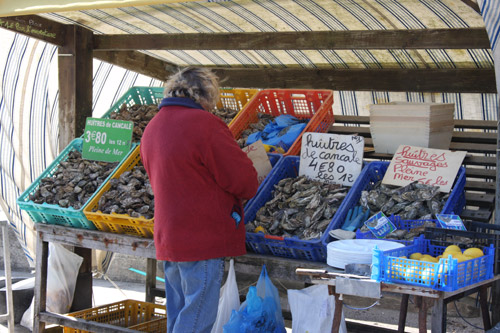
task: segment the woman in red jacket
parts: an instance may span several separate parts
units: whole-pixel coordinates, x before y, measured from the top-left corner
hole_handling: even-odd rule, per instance
[[[154,237],[157,259],[164,261],[166,285],[167,332],[210,332],[216,317],[220,290],[224,267],[224,257],[246,254],[244,218],[241,200],[253,198],[258,188],[257,174],[251,161],[239,147],[225,123],[207,110],[213,110],[219,97],[218,79],[210,70],[201,68],[186,68],[169,78],[165,85],[165,96],[159,107],[159,113],[148,123],[141,140],[141,158],[149,177],[155,197],[155,214]]]

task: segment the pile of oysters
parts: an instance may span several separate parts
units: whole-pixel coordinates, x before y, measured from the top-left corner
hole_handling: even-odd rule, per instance
[[[61,162],[53,175],[41,179],[39,187],[34,193],[29,196],[29,200],[38,204],[45,203],[58,205],[64,208],[71,207],[77,210],[80,209],[97,190],[104,181],[118,165],[117,161],[113,163],[94,161],[83,159],[81,154],[78,150],[74,150],[68,153],[67,159]]]
[[[267,201],[257,212],[254,220],[245,225],[248,232],[257,232],[261,231],[267,234],[288,237],[297,237],[303,240],[308,240],[320,238],[332,220],[334,215],[346,196],[350,188],[335,184],[330,184],[310,179],[304,176],[285,178],[279,181],[274,187],[271,200]]]
[[[110,187],[108,191],[104,192],[99,200],[97,208],[94,208],[94,212],[98,210],[106,214],[116,213],[117,214],[126,214],[134,218],[143,217],[151,220],[154,216],[154,196],[148,176],[142,164],[134,166],[130,171],[125,171],[117,178],[110,179]]]

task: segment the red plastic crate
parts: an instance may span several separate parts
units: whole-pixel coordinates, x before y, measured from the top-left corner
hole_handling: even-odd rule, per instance
[[[230,129],[235,139],[239,139],[243,131],[249,128],[250,124],[258,122],[258,113],[262,113],[269,114],[276,117],[282,115],[288,114],[300,119],[309,119],[307,125],[289,149],[285,152],[284,156],[291,155],[299,155],[301,148],[301,141],[303,133],[308,132],[314,132],[325,133],[334,122],[334,116],[332,108],[333,102],[333,90],[286,89],[267,89],[258,92],[238,114],[228,127]]]

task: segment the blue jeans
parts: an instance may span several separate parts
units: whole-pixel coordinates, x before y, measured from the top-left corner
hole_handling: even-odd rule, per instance
[[[216,319],[217,314],[220,290],[224,271],[224,259],[222,258],[191,262],[164,262],[165,282],[167,317],[167,333],[200,333],[204,332],[209,333]]]

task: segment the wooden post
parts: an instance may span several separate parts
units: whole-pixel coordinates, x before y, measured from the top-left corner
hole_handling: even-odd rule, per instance
[[[407,315],[408,304],[409,298],[409,294],[402,294],[402,296],[400,310],[398,325],[398,332],[400,333],[404,333]]]
[[[67,43],[59,48],[58,68],[59,82],[59,151],[61,151],[75,138],[79,136],[83,133],[86,118],[92,115],[92,108],[93,48],[92,44],[93,36],[93,32],[80,26],[70,25],[67,30],[66,39]]]
[[[433,333],[435,332],[438,333],[446,332],[446,325],[447,307],[442,296],[438,297],[440,298],[435,299],[432,307],[431,322],[431,329]]]
[[[41,232],[37,232],[36,253],[37,253],[36,260],[35,283],[34,294],[33,325],[33,332],[37,333],[39,332],[43,332],[45,328],[45,323],[40,321],[40,312],[46,312],[46,300],[47,282],[48,260],[48,243],[43,241]]]
[[[156,283],[157,265],[157,261],[158,260],[149,258],[147,259],[146,280],[146,293],[145,298],[146,302],[149,302],[154,303],[155,301],[155,295],[151,292],[153,291],[151,290],[156,288]]]

